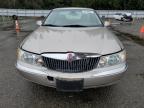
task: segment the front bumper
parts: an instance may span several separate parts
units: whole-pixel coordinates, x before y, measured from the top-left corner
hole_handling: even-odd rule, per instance
[[[37,67],[23,63],[23,62],[18,61],[16,65],[17,69],[19,70],[18,72],[25,78],[33,82],[46,86],[53,87],[55,88],[56,86],[56,79],[58,79],[68,81],[76,81],[80,79],[83,79],[84,82],[83,83],[84,89],[91,88],[99,87],[104,86],[110,85],[114,83],[115,83],[121,79],[127,68],[127,67],[126,63],[120,64],[118,65],[105,68],[98,69],[94,69],[94,70],[82,73],[64,73],[51,70],[49,70],[43,67]],[[48,77],[53,78],[53,80],[49,80]]]

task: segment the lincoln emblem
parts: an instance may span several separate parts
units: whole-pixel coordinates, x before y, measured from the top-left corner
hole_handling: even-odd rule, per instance
[[[74,55],[75,57],[74,53],[68,53],[67,58],[68,62],[72,62],[74,59]]]

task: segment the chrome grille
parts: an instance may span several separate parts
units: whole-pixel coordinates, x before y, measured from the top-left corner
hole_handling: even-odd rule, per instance
[[[97,67],[98,61],[99,61],[99,57],[91,58],[90,57],[88,58],[81,59],[72,61],[70,62],[66,60],[61,60],[45,57],[44,56],[42,57],[44,62],[44,66],[48,68],[49,69],[58,71],[62,72],[73,73],[83,72],[91,70]]]

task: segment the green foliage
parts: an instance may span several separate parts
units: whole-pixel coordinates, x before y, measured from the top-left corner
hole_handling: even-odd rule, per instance
[[[0,8],[14,8],[31,9],[50,9],[60,7],[90,7],[96,9],[100,9],[104,10],[105,9],[114,10],[121,9],[119,10],[128,9],[140,10],[144,9],[144,0],[0,0]]]

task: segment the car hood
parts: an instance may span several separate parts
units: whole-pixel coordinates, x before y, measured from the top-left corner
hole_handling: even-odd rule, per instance
[[[79,28],[70,28],[64,27],[66,28],[60,27],[40,27],[32,33],[23,41],[22,45],[22,49],[23,49],[30,52],[41,54],[41,53],[50,52],[78,52],[93,53],[97,53],[103,55],[113,53],[120,51],[123,47],[121,43],[114,34],[110,32],[107,28],[103,27],[99,27]]]

